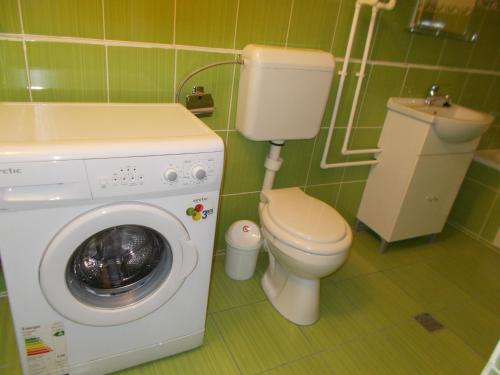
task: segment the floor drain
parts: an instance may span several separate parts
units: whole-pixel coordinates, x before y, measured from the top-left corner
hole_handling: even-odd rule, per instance
[[[441,329],[445,327],[429,313],[422,313],[415,316],[414,319],[424,327],[427,331],[432,332],[433,332]]]

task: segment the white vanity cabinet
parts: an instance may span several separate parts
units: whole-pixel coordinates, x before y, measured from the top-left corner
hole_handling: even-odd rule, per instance
[[[357,215],[357,219],[373,230],[384,240],[388,242],[437,233],[442,230],[465,175],[473,157],[473,153],[479,143],[480,137],[462,143],[448,143],[439,138],[432,124],[389,109],[379,143],[379,147],[382,151],[378,156],[379,163],[372,167]]]

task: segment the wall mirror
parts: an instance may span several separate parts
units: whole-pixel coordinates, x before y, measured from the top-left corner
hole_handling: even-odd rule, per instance
[[[479,34],[480,23],[485,10],[489,7],[490,0],[417,0],[412,19],[409,28],[411,32],[421,33],[430,35],[441,36],[470,41],[475,41]]]

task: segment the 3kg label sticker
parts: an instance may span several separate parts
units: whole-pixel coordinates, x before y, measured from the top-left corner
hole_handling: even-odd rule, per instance
[[[198,203],[200,204],[197,204],[193,207],[189,207],[186,211],[186,215],[192,217],[192,220],[197,221],[207,219],[207,217],[213,214],[214,213],[214,209],[213,208],[209,209],[205,209],[203,205],[204,204]]]

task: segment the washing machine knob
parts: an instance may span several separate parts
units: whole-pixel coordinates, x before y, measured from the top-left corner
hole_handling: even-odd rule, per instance
[[[178,177],[177,170],[173,168],[170,168],[166,170],[163,175],[166,181],[173,182],[175,182],[176,181]]]
[[[198,165],[193,167],[191,172],[193,177],[197,179],[198,180],[202,180],[207,177],[207,173],[203,166]]]

